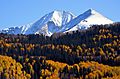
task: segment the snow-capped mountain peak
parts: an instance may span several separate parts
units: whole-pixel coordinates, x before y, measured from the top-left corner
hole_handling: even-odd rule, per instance
[[[2,33],[15,34],[41,34],[41,33],[47,36],[51,36],[53,33],[62,32],[66,32],[78,30],[86,29],[90,27],[90,25],[93,25],[98,24],[96,25],[103,24],[107,24],[112,23],[114,22],[110,20],[105,17],[96,11],[92,9],[90,9],[86,11],[82,14],[81,14],[78,16],[77,17],[70,12],[64,11],[53,11],[45,15],[41,18],[32,23],[25,25],[17,27],[12,27],[5,29],[1,31]]]
[[[34,33],[39,34],[39,33],[43,33],[45,35],[50,36],[54,33],[61,29],[61,27],[67,23],[71,20],[75,18],[75,15],[72,14],[68,12],[64,11],[60,12],[62,11],[54,11],[48,14],[43,17],[41,17],[43,18],[33,24],[32,27],[35,28],[33,27],[38,26],[37,29],[34,29]],[[26,31],[26,34],[31,34],[31,30],[27,30],[29,31]]]
[[[103,24],[107,24],[112,23],[114,22],[109,19],[107,19],[107,18],[96,11],[92,9],[89,9],[89,10],[82,14],[85,14],[83,15],[88,14],[90,16],[86,18],[86,22],[87,20],[89,24],[98,24],[96,25]]]
[[[77,30],[86,29],[90,27],[92,26],[90,25],[95,25],[108,24],[113,23],[113,21],[112,21],[109,19],[108,19],[96,11],[92,9],[90,9],[86,11],[82,14],[81,14],[72,20],[64,26],[64,29],[63,27],[61,31],[64,32],[65,29],[65,32],[73,31]]]

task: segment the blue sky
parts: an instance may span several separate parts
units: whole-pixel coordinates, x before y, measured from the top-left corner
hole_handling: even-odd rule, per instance
[[[43,16],[47,13],[48,13],[54,10],[58,10],[63,11],[63,10],[72,12],[73,14],[78,15],[91,8],[94,9],[110,19],[114,21],[120,21],[120,11],[119,7],[120,3],[120,0],[0,0],[0,29],[3,29],[9,26],[22,25],[30,23]]]

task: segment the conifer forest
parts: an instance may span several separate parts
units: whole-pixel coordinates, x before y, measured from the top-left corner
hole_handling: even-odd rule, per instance
[[[0,79],[120,79],[120,24],[118,21],[117,23],[102,25],[94,25],[91,27],[85,30],[79,30],[70,32],[62,33],[55,33],[51,36],[46,36],[42,34],[28,34],[30,35],[16,34],[18,35],[10,34],[0,33]]]

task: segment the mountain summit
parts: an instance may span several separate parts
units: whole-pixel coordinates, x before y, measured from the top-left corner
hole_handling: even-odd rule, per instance
[[[112,21],[99,13],[96,11],[92,9],[90,9],[86,11],[82,14],[81,14],[75,18],[65,25],[63,29],[60,31],[64,32],[65,30],[65,32],[74,31],[80,29],[80,30],[89,28],[91,25],[95,25],[108,24],[113,23],[113,21]]]
[[[5,29],[1,31],[2,33],[15,34],[41,34],[41,33],[47,36],[50,36],[54,33],[61,32],[67,32],[71,31],[80,30],[86,29],[90,27],[90,25],[94,25],[107,24],[113,23],[114,22],[110,20],[105,17],[96,11],[92,9],[90,9],[88,10],[82,14],[81,14],[78,16],[77,17],[70,12],[62,11],[54,11],[50,13],[47,14],[33,23],[17,27],[12,27]]]

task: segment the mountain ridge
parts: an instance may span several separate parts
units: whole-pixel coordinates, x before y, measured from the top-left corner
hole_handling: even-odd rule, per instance
[[[45,15],[38,20],[33,23],[17,27],[12,27],[5,29],[4,29],[0,32],[4,33],[13,34],[41,34],[41,33],[46,36],[50,36],[54,33],[63,32],[63,33],[71,31],[80,30],[86,29],[90,27],[90,25],[94,25],[94,24],[98,25],[103,24],[109,24],[114,22],[110,20],[105,17],[96,11],[92,9],[90,9],[81,14],[77,16],[76,16],[70,12],[64,11],[53,11]]]

